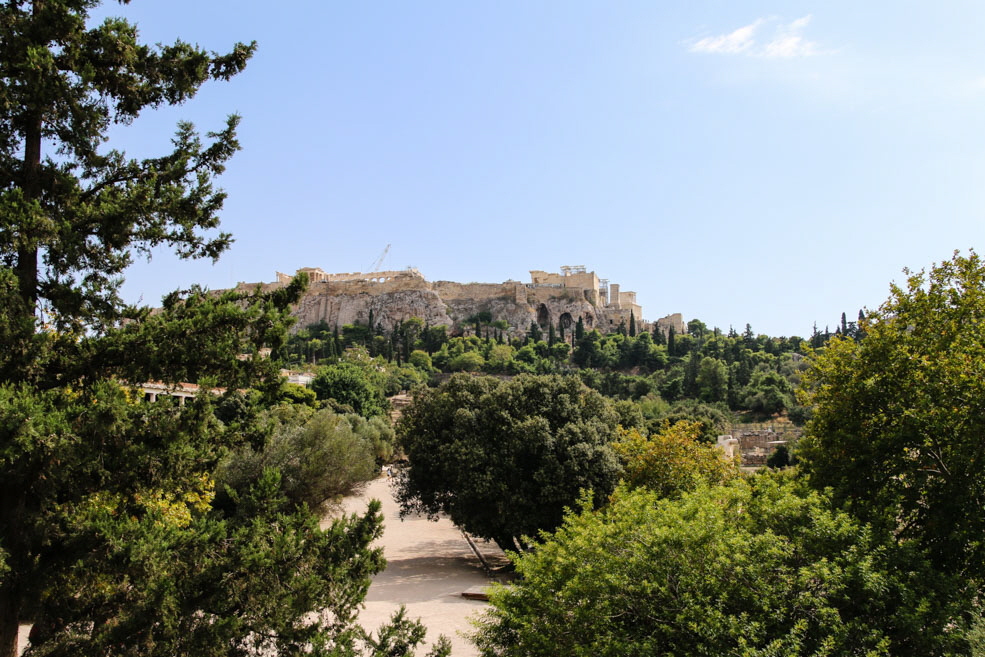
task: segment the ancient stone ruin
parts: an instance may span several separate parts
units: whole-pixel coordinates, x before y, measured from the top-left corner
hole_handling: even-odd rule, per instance
[[[500,283],[459,283],[447,281],[430,282],[416,269],[362,273],[328,273],[319,268],[300,268],[297,273],[307,273],[310,282],[308,290],[293,313],[298,317],[296,328],[322,322],[332,326],[368,323],[372,312],[373,323],[388,331],[407,318],[419,317],[429,326],[446,325],[452,334],[466,334],[475,327],[470,320],[480,313],[489,313],[493,321],[505,321],[508,335],[517,336],[527,333],[533,321],[546,331],[551,325],[570,336],[580,318],[586,330],[597,329],[605,333],[629,326],[632,317],[639,330],[652,330],[652,324],[645,321],[634,291],[626,291],[580,266],[563,266],[560,273],[531,270],[529,284],[511,280]],[[680,334],[687,331],[680,313],[657,320],[656,325],[666,332],[672,327]],[[284,286],[292,279],[291,275],[277,272],[275,283],[260,284],[266,291]],[[240,283],[236,289],[252,290],[257,284]]]

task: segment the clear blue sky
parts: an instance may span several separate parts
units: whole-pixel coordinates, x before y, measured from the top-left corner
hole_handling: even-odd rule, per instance
[[[229,195],[222,223],[237,241],[219,263],[184,264],[164,255],[132,267],[123,291],[128,300],[156,304],[167,291],[199,282],[213,288],[273,279],[275,273],[313,265],[329,271],[366,271],[390,243],[383,269],[419,268],[429,280],[481,281],[527,280],[528,270],[582,265],[636,293],[648,320],[676,311],[726,330],[729,324],[775,335],[809,335],[813,323],[834,328],[842,312],[880,305],[904,267],[919,269],[981,244],[985,225],[985,4],[978,2],[648,2],[290,2],[135,0],[129,7],[109,4],[99,10],[136,20],[146,42],[185,40],[222,52],[236,41],[258,40],[259,50],[245,72],[228,83],[211,83],[185,106],[147,114],[133,126],[113,130],[113,145],[137,156],[163,154],[178,119],[191,119],[202,131],[219,128],[226,114],[240,112],[242,149],[219,182]]]

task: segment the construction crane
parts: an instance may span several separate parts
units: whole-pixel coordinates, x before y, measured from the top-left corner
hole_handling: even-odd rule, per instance
[[[383,251],[376,261],[369,268],[368,272],[371,273],[378,271],[389,251],[391,246],[392,245],[388,243]]]

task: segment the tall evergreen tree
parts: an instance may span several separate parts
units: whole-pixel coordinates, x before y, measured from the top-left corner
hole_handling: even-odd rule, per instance
[[[653,330],[653,341],[655,345],[667,345],[667,338],[664,332],[661,327],[657,324],[655,324]]]
[[[629,337],[635,337],[637,333],[637,328],[635,315],[633,310],[631,310],[630,320],[629,325]]]
[[[581,340],[584,336],[585,331],[583,317],[579,316],[575,329],[575,341]]]
[[[556,341],[556,337],[555,328],[553,323],[549,323],[548,334],[548,344],[553,345]],[[563,334],[563,327],[562,332]]]
[[[271,360],[235,356],[284,342],[288,306],[303,290],[304,276],[282,290],[256,296],[231,293],[216,297],[197,291],[169,295],[158,314],[124,305],[117,292],[131,259],[164,245],[183,258],[217,258],[230,244],[230,235],[216,232],[224,195],[212,185],[237,148],[235,115],[203,140],[188,123],[179,123],[172,152],[142,161],[103,147],[112,124],[128,124],[145,109],[185,102],[208,80],[227,80],[245,68],[255,45],[237,43],[228,54],[210,53],[183,42],[153,48],[139,43],[136,27],[116,17],[89,27],[89,12],[99,0],[13,0],[0,5],[0,345],[0,571],[0,657],[16,656],[18,623],[34,622],[31,651],[48,655],[106,654],[155,655],[355,653],[359,634],[351,620],[383,555],[368,546],[381,529],[378,507],[319,530],[317,516],[286,498],[279,473],[272,469],[226,493],[221,505],[215,495],[218,459],[246,438],[262,444],[265,434],[252,424],[245,433],[218,423],[209,392],[184,405],[142,402],[130,385],[144,381],[195,382],[234,389],[258,386],[267,399],[277,398],[281,381]]]
[[[823,345],[823,336],[819,331],[816,322],[813,325],[811,338],[810,340],[810,344],[812,348],[817,348]]]

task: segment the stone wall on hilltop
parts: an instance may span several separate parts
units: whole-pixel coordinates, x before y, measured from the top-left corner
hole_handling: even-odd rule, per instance
[[[599,279],[593,272],[585,273],[583,269],[563,275],[534,271],[529,284],[513,281],[495,284],[485,283],[429,282],[416,270],[367,274],[327,274],[319,269],[305,268],[312,281],[307,291],[293,311],[298,320],[294,330],[320,322],[339,327],[349,324],[367,324],[372,311],[373,322],[388,331],[405,319],[419,316],[428,326],[447,325],[451,334],[470,333],[474,326],[468,319],[481,312],[488,312],[494,321],[503,320],[509,325],[508,333],[513,336],[526,334],[532,322],[537,322],[546,333],[549,325],[562,328],[569,335],[581,317],[586,330],[598,329],[604,333],[616,330],[634,316],[640,330],[648,328],[642,318],[642,309],[635,303],[635,293],[619,291],[619,285],[611,285],[613,299],[609,298],[610,287],[597,287]],[[286,285],[291,276],[278,273],[276,283],[259,284],[266,291]],[[254,289],[258,284],[239,283],[237,289]],[[592,284],[585,288],[585,279]]]

